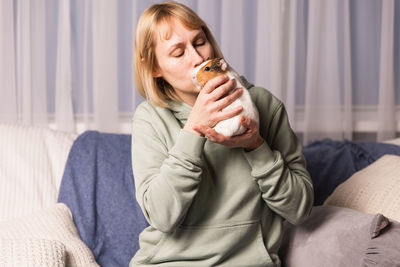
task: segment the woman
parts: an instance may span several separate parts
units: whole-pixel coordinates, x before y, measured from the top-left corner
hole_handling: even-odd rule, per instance
[[[281,102],[265,89],[251,85],[227,95],[236,83],[226,77],[218,77],[209,81],[200,92],[192,82],[189,74],[194,68],[209,58],[223,57],[207,25],[191,10],[185,6],[174,2],[167,2],[150,6],[141,16],[137,25],[135,40],[135,70],[137,89],[148,100],[137,107],[133,120],[132,143],[132,159],[136,190],[136,197],[150,226],[140,234],[140,248],[131,261],[131,266],[280,266],[280,261],[277,254],[280,245],[283,219],[295,224],[302,222],[309,215],[313,202],[313,186],[305,167],[300,144],[289,125],[287,115]],[[243,107],[221,111],[242,94],[242,90],[248,90],[259,111],[260,124],[241,116],[241,122],[248,130],[240,136],[225,137],[211,129],[217,122],[238,115]]]

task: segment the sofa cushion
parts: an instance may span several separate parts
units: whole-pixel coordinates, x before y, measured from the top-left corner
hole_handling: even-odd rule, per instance
[[[400,137],[396,138],[384,141],[383,143],[392,144],[399,146],[400,146]]]
[[[400,221],[400,156],[392,155],[386,155],[367,167],[357,172],[344,182],[338,186],[325,202],[326,205],[332,205],[346,207],[358,210],[367,213],[380,213],[394,220]]]
[[[380,214],[368,214],[346,208],[331,206],[318,206],[313,208],[311,215],[302,225],[296,226],[284,222],[284,233],[282,245],[280,249],[280,256],[284,266],[291,267],[319,267],[356,266],[384,266],[389,267],[400,266],[400,223],[388,219]]]
[[[385,154],[389,154],[400,155],[400,146],[390,144],[367,141],[335,141],[327,139],[314,142],[304,147],[303,152],[307,163],[307,167],[314,185],[315,205],[322,205],[325,200],[334,190],[338,185],[347,180],[350,176],[374,162]]]
[[[29,214],[38,209],[49,206],[57,202],[58,191],[69,150],[77,134],[51,130],[47,128],[22,126],[10,124],[0,124],[0,221],[18,217]]]
[[[83,267],[98,266],[94,259],[92,252],[81,240],[74,224],[71,212],[65,204],[60,203],[54,204],[50,207],[37,211],[31,215],[0,222],[0,240],[13,240],[14,244],[18,245],[19,240],[25,240],[22,242],[32,242],[32,240],[37,240],[38,244],[41,244],[39,240],[50,240],[59,242],[65,246],[65,261],[67,266],[81,266]],[[38,259],[43,258],[44,251],[36,250]],[[30,248],[22,248],[22,251],[31,252],[36,252]],[[43,248],[49,248],[47,243]],[[61,249],[57,246],[54,246],[55,249]],[[51,253],[57,254],[57,250]]]

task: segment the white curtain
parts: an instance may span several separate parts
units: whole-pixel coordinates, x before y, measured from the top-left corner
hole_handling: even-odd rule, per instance
[[[347,122],[347,118],[352,118],[352,113],[350,108],[347,107],[352,103],[351,94],[351,85],[350,81],[344,81],[346,72],[351,70],[351,62],[349,54],[350,48],[349,36],[348,34],[350,26],[348,16],[349,3],[342,1],[325,1],[311,0],[309,3],[309,14],[306,59],[306,72],[304,122],[304,136],[305,142],[316,140],[327,137],[333,139],[351,138],[352,131],[351,124]]]
[[[398,48],[400,43],[400,2],[393,0],[337,0],[331,1],[309,0],[249,0],[186,0],[181,2],[192,8],[207,22],[229,63],[252,83],[265,87],[284,102],[293,128],[302,138],[304,144],[324,138],[339,140],[352,139],[355,131],[374,133],[378,141],[393,138],[399,130],[400,80],[400,53]],[[69,131],[81,132],[87,129],[95,129],[108,132],[129,132],[131,117],[138,103],[144,100],[136,93],[132,71],[133,34],[138,17],[148,5],[161,1],[129,0],[110,1],[106,0],[76,0],[56,1],[34,0],[1,0],[0,8],[0,122],[13,122],[29,125],[49,125],[54,128]]]

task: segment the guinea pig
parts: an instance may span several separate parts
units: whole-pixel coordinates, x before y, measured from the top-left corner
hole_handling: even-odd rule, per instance
[[[231,79],[236,79],[236,88],[232,89],[233,91],[237,88],[243,88],[243,92],[239,98],[223,109],[223,110],[240,106],[244,107],[240,114],[228,119],[219,122],[214,126],[214,130],[219,133],[226,136],[232,136],[239,135],[245,132],[247,129],[240,124],[240,116],[243,115],[250,118],[259,124],[259,116],[258,111],[251,98],[249,93],[239,75],[221,58],[214,58],[204,62],[192,71],[192,82],[200,89],[211,79],[220,75],[226,74]]]

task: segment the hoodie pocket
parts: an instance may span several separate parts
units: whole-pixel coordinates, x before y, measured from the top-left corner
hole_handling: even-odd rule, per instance
[[[231,225],[211,226],[182,226],[178,228],[172,233],[164,234],[161,240],[153,251],[153,255],[149,255],[146,263],[156,264],[166,262],[181,262],[190,261],[192,266],[197,266],[193,262],[197,262],[204,267],[205,263],[208,266],[214,265],[223,266],[272,266],[272,261],[264,245],[260,223],[258,220],[244,222]]]

